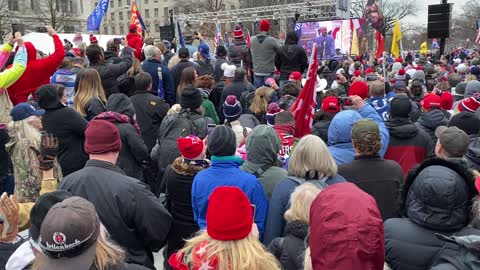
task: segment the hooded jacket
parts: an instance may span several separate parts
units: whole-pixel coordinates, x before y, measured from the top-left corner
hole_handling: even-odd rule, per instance
[[[111,121],[118,128],[122,142],[122,147],[117,162],[117,166],[121,168],[125,173],[126,175],[143,181],[144,180],[143,176],[142,165],[147,160],[149,155],[148,150],[140,134],[136,131],[134,126],[129,123],[123,123]],[[131,119],[134,119],[135,111],[133,104],[127,96],[123,94],[113,94],[108,98],[107,105],[107,111],[116,112],[127,116]]]
[[[274,37],[269,36],[265,33],[261,33],[251,38],[250,50],[253,67],[255,74],[269,74],[274,72],[275,68],[275,54],[277,53],[279,46],[277,41]]]
[[[265,227],[265,222],[268,206],[268,202],[261,184],[253,175],[245,172],[239,168],[242,163],[241,159],[234,157],[218,157],[212,156],[211,160],[212,162],[211,167],[200,172],[195,176],[191,191],[192,205],[195,220],[201,229],[206,229],[206,215],[208,204],[208,198],[215,188],[222,186],[234,186],[240,188],[247,196],[252,204],[256,205],[256,212],[254,220],[258,227],[261,236],[263,235]]]
[[[354,160],[354,151],[352,143],[351,132],[354,123],[362,118],[368,118],[376,122],[378,125],[380,133],[382,146],[378,154],[381,158],[385,155],[389,142],[389,135],[382,118],[378,114],[372,106],[367,104],[356,111],[354,110],[347,110],[337,113],[332,120],[328,129],[328,147],[337,165],[348,163]]]
[[[21,102],[26,102],[29,94],[32,94],[42,85],[50,83],[50,76],[56,71],[58,66],[63,59],[65,55],[64,49],[61,41],[57,34],[52,36],[55,50],[50,56],[41,59],[37,59],[37,51],[33,44],[29,42],[25,42],[25,47],[27,51],[27,66],[25,71],[21,77],[13,84],[8,89],[8,93],[13,104],[13,106]],[[7,68],[7,70],[13,67],[13,66]]]
[[[233,44],[228,48],[228,57],[232,63],[233,64],[237,67],[241,67],[241,66],[243,62],[243,66],[246,69],[251,66],[248,60],[249,49],[248,46],[244,40],[233,40]]]
[[[58,148],[58,154],[57,159],[60,164],[62,171],[64,177],[75,171],[82,169],[88,159],[87,155],[84,151],[85,132],[88,122],[77,112],[73,109],[65,106],[59,101],[56,89],[53,87],[43,87],[36,91],[37,100],[39,107],[47,111],[42,118],[43,130],[57,138],[59,143]]]
[[[255,92],[255,89],[253,85],[245,80],[243,80],[233,79],[233,80],[230,85],[227,86],[223,89],[220,102],[220,105],[223,109],[223,105],[227,96],[232,95],[236,96],[239,101],[241,100],[241,97],[243,93],[248,93]]]
[[[308,68],[308,62],[307,55],[305,50],[302,46],[298,45],[298,37],[296,33],[290,30],[286,35],[285,44],[279,48],[275,57],[275,67],[280,71],[280,75],[279,80],[288,80],[291,73],[295,71],[302,73]]]
[[[440,110],[435,109],[435,110],[430,111],[422,113],[422,114],[416,123],[417,127],[421,128],[433,139],[431,140],[436,142],[437,138],[435,135],[435,131],[437,127],[441,126],[445,126],[448,124],[448,120],[443,112]]]
[[[446,247],[444,242],[435,237],[435,233],[460,236],[466,233],[464,228],[469,222],[469,210],[474,196],[478,193],[475,188],[473,176],[459,160],[446,160],[434,158],[426,161],[420,165],[418,169],[411,171],[407,177],[403,195],[404,201],[402,208],[406,218],[395,218],[385,221],[385,235],[386,261],[393,270],[412,270],[429,269],[434,259],[442,248],[451,249],[450,245]]]
[[[126,37],[127,43],[128,41],[128,46],[134,49],[134,55],[141,63],[143,60],[143,55],[142,51],[143,43],[142,37],[137,33],[133,33],[129,32]]]
[[[466,154],[465,153],[465,158],[467,162],[469,168],[479,171],[480,171],[480,137],[477,135],[470,135],[470,142],[469,147]]]
[[[310,234],[309,243],[311,254],[313,270],[350,270],[354,269],[369,270],[383,270],[385,253],[383,223],[374,198],[361,190],[355,185],[351,183],[341,183],[328,187],[321,192],[314,201],[310,209]]]
[[[278,183],[287,176],[287,172],[283,169],[276,166],[278,162],[278,154],[280,150],[281,144],[280,138],[273,128],[266,125],[256,126],[246,139],[246,148],[248,155],[247,159],[240,168],[244,171],[256,175],[258,180],[262,185],[267,199],[270,200],[273,190]]]
[[[385,159],[394,160],[402,167],[403,173],[406,176],[410,169],[412,169],[416,164],[420,164],[426,159],[434,155],[434,146],[431,137],[422,129],[418,127],[407,118],[392,118],[385,123],[389,131],[390,139],[387,151],[385,155]]]
[[[210,91],[207,89],[201,89],[199,88],[200,91],[203,99],[202,105],[204,113],[204,116],[209,117],[213,120],[216,125],[220,124],[220,121],[215,108],[212,101],[209,100]]]
[[[288,222],[285,229],[285,237],[279,237],[273,240],[268,247],[268,251],[272,253],[279,261],[281,265],[283,270],[296,270],[303,269],[304,264],[305,242],[309,232],[309,225],[298,221]]]
[[[480,269],[480,235],[470,235],[458,237],[449,237],[442,235],[437,234],[437,238],[444,241],[449,245],[456,246],[459,250],[454,253],[446,254],[448,252],[443,252],[435,264],[431,269],[434,270],[461,270]]]

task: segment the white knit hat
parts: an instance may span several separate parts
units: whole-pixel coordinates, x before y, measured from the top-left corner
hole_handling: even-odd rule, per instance
[[[221,69],[224,71],[223,76],[229,78],[233,78],[235,74],[236,66],[234,65],[228,65],[227,63],[223,63],[221,66]]]

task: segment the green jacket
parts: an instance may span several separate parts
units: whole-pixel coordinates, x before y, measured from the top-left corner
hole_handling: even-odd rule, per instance
[[[204,89],[200,89],[202,96],[203,100],[202,105],[204,112],[204,116],[212,118],[215,124],[218,125],[220,124],[220,121],[214,106],[213,102],[209,100],[210,91]]]
[[[287,171],[277,166],[278,162],[278,154],[281,147],[281,141],[279,136],[275,130],[271,127],[266,125],[259,125],[253,129],[247,138],[246,143],[246,149],[248,154],[247,159],[240,168],[244,171],[253,174],[257,173],[260,174],[257,178],[262,185],[266,196],[269,200],[276,185],[283,179],[287,177]],[[267,167],[269,168],[267,169],[263,172],[263,168]]]

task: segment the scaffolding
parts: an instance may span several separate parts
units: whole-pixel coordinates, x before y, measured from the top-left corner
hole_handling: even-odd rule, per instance
[[[200,24],[214,22],[220,24],[224,23],[251,22],[255,22],[262,19],[279,20],[282,28],[285,29],[286,20],[290,18],[299,21],[314,21],[344,19],[349,18],[350,0],[317,0],[315,1],[305,1],[297,3],[269,6],[220,11],[216,12],[209,12],[190,14],[180,14],[175,16],[177,21],[189,24]]]

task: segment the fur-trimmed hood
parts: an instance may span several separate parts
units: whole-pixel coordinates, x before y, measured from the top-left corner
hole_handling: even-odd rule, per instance
[[[208,166],[202,166],[190,163],[186,163],[182,157],[177,157],[174,161],[172,165],[172,168],[176,173],[184,175],[194,176],[199,172],[204,169],[208,168],[211,164],[209,160],[205,160],[206,164],[208,164]]]
[[[449,160],[434,158],[422,163],[418,168],[411,171],[407,177],[403,194],[402,212],[411,220],[420,226],[435,230],[445,230],[443,231],[462,229],[469,221],[469,214],[471,206],[472,198],[478,194],[477,190],[475,189],[473,176],[466,166],[464,160]]]

